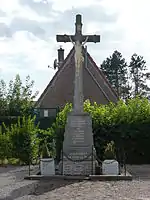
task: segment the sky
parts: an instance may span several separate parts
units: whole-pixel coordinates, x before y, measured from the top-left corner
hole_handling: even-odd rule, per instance
[[[75,28],[75,14],[82,14],[83,30],[84,34],[101,34],[101,42],[96,44],[87,44],[88,51],[95,60],[99,67],[104,59],[112,54],[114,50],[120,51],[127,62],[129,62],[132,54],[136,53],[143,56],[146,61],[148,69],[150,70],[150,27],[149,23],[150,19],[150,14],[149,10],[150,6],[150,0],[74,0],[0,0],[0,71],[1,79],[5,79],[6,83],[15,78],[16,74],[20,74],[22,80],[24,81],[26,76],[30,75],[31,79],[35,81],[34,91],[38,90],[40,95],[43,91],[56,72],[57,71],[52,68],[48,68],[48,64],[53,67],[53,62],[57,57],[57,50],[61,45],[65,50],[65,56],[67,55],[72,47],[72,44],[57,43],[56,38],[56,34],[74,34]]]

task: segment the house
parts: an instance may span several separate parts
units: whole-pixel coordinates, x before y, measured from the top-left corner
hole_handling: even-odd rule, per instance
[[[42,110],[47,109],[44,115],[49,115],[48,110],[51,109],[52,114],[52,110],[58,107],[63,107],[68,102],[73,102],[74,88],[75,65],[74,56],[75,51],[73,47],[65,59],[64,58],[64,49],[60,48],[59,50],[58,48],[58,70],[41,95],[38,100],[36,104],[36,107],[42,109]],[[116,93],[106,78],[103,73],[98,67],[90,55],[87,51],[87,50],[84,46],[83,51],[84,58],[83,73],[83,90],[84,100],[88,99],[92,102],[90,103],[97,102],[97,104],[107,104],[110,102],[114,102],[114,103],[118,101],[118,97]],[[56,67],[56,62],[55,65]]]

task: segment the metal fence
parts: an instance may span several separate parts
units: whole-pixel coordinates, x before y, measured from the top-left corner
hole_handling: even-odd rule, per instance
[[[101,160],[96,154],[94,146],[92,146],[91,153],[90,153],[83,158],[79,159],[73,159],[70,157],[62,150],[61,157],[61,169],[58,170],[60,170],[60,174],[63,175],[63,169],[64,155],[66,159],[74,163],[80,163],[88,160],[89,161],[91,162],[91,175],[93,175],[93,168],[94,164],[98,163],[97,164],[97,167],[96,165],[94,172],[95,170],[95,174],[102,174],[102,164],[104,160]],[[117,149],[119,150],[117,156],[116,160],[109,160],[111,161],[106,163],[108,164],[112,164],[110,163],[116,162],[117,159],[119,166],[119,174],[123,174],[122,173],[126,176],[127,174],[126,165],[126,161],[125,152],[123,148],[122,147],[122,151],[121,149]]]
[[[58,165],[55,159],[55,171],[56,175],[63,175],[64,155],[66,157],[64,158],[74,163],[81,163],[88,160],[89,161],[91,162],[91,175],[95,175],[95,174],[99,175],[102,174],[102,165],[104,160],[101,160],[96,154],[94,146],[92,146],[91,153],[90,153],[84,157],[80,159],[74,159],[72,158],[62,150],[61,155],[61,159]],[[123,174],[122,173],[126,176],[127,175],[126,164],[125,152],[122,148],[122,152],[120,149],[119,154],[121,154],[117,156],[116,160],[118,161],[119,167],[119,174]],[[39,175],[40,173],[40,162],[41,158],[40,157],[40,153],[38,159],[37,157],[37,162],[39,165]],[[106,163],[109,164],[110,164],[116,161],[114,160],[109,160],[111,161]],[[30,164],[29,166],[29,176],[30,174]],[[96,166],[93,170],[93,167],[96,163]]]

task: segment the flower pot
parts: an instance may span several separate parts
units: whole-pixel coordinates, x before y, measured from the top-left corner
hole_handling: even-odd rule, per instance
[[[107,159],[109,160],[104,160],[102,164],[102,174],[105,175],[119,175],[119,163],[115,160],[111,160]]]
[[[40,163],[41,175],[47,176],[51,175],[55,175],[55,166],[54,159],[52,158],[44,158],[40,160]]]

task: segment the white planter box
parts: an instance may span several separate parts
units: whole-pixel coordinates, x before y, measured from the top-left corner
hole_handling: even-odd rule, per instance
[[[102,174],[107,175],[118,175],[119,173],[119,165],[117,161],[115,160],[104,160],[102,164]]]
[[[51,175],[55,175],[55,166],[54,159],[52,158],[43,158],[45,159],[41,159],[40,163],[41,175],[45,175],[46,176]]]

